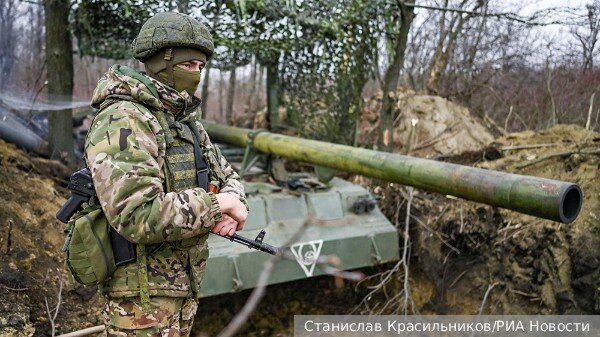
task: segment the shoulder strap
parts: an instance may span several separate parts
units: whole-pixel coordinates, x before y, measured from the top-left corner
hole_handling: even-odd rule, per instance
[[[206,191],[208,191],[209,176],[208,173],[208,167],[203,154],[200,148],[200,141],[198,136],[192,127],[186,122],[181,124],[191,133],[194,140],[193,144],[194,146],[194,153],[196,169],[198,186],[202,188]]]

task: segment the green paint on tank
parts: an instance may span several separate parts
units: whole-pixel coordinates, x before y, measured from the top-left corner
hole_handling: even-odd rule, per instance
[[[312,257],[334,255],[340,259],[342,268],[346,270],[370,266],[397,260],[399,256],[398,234],[394,227],[378,208],[361,214],[354,214],[352,208],[357,199],[372,197],[365,188],[334,177],[327,189],[293,194],[274,185],[263,183],[245,183],[248,194],[248,201],[251,211],[245,227],[239,234],[253,239],[264,228],[267,233],[264,241],[276,246],[284,244],[303,224],[311,213],[321,224],[310,224],[304,229],[303,234],[291,248],[298,257],[296,260],[283,260],[277,264],[273,273],[269,280],[269,284],[273,284],[297,280],[324,274],[320,267],[311,262]],[[269,255],[243,246],[234,244],[220,237],[212,236],[208,240],[210,255],[202,288],[202,297],[211,296],[256,287],[258,277]]]
[[[513,210],[536,216],[566,223],[574,221],[581,209],[582,193],[578,185],[567,182],[482,169],[424,159],[281,135],[259,130],[251,130],[204,122],[204,126],[213,142],[243,147],[248,145],[249,135],[253,133],[252,148],[258,151],[329,168],[384,180]],[[267,231],[265,242],[278,247],[288,240],[312,213],[323,225],[310,224],[300,239],[291,247],[297,260],[284,260],[277,264],[268,284],[291,281],[324,274],[322,270],[310,262],[313,256],[336,255],[341,261],[343,270],[354,269],[398,260],[400,250],[397,231],[377,207],[367,212],[356,214],[354,208],[358,200],[373,199],[368,191],[361,186],[333,177],[326,189],[300,193],[294,193],[266,183],[246,183],[250,212],[245,229],[240,234],[253,239],[262,228]],[[219,237],[210,237],[210,254],[202,290],[204,297],[256,287],[260,272],[270,255],[234,244]]]

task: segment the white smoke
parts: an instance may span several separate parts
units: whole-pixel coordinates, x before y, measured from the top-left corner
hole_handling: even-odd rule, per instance
[[[42,100],[38,98],[34,102],[33,98],[27,97],[13,93],[0,93],[0,102],[12,110],[24,113],[31,111],[39,112],[48,111],[55,111],[69,109],[90,108],[90,101],[72,100],[66,99],[63,97],[55,96],[48,100]]]

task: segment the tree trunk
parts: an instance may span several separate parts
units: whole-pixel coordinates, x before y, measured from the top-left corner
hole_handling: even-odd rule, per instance
[[[2,46],[0,49],[0,75],[3,79],[0,83],[0,89],[5,90],[10,82],[10,77],[15,59],[15,47],[14,49],[15,41],[18,39],[15,27],[15,21],[17,21],[15,1],[8,0],[0,4],[0,46]]]
[[[219,97],[218,95],[219,101],[219,118],[221,119],[225,119],[225,117],[224,110],[225,112],[224,103],[224,93],[223,95],[224,87],[223,70],[220,70],[219,73]]]
[[[451,18],[447,28],[445,28],[445,13],[443,13],[440,19],[440,34],[434,55],[434,59],[430,68],[426,86],[429,93],[438,94],[442,77],[454,53],[459,35],[461,34],[465,23],[473,17],[472,12],[464,16],[461,12]],[[479,1],[471,11],[476,12],[487,2]],[[469,1],[463,0],[460,4],[458,8],[465,8]],[[444,6],[448,6],[448,1],[446,1]]]
[[[268,124],[270,129],[273,129],[279,122],[279,96],[280,86],[278,70],[278,63],[271,63],[267,65],[267,106]]]
[[[201,106],[204,116],[208,115],[207,114],[207,108],[208,98],[210,87],[210,71],[212,67],[212,62],[208,61],[206,65],[205,72],[205,77],[204,82],[202,87],[201,102],[202,100]],[[219,19],[219,12],[218,8],[220,8],[220,4],[218,1],[216,2],[217,10],[212,21],[212,29],[215,28]],[[221,99],[221,94],[222,84],[219,80],[219,105],[220,111],[222,114]],[[181,0],[184,1],[189,2],[189,0]],[[222,75],[220,75],[220,80],[222,79]]]
[[[250,87],[248,91],[248,95],[246,103],[246,113],[250,113],[255,110],[252,108],[257,105],[256,104],[252,104],[256,101],[256,86],[257,78],[256,80],[257,72],[257,62],[256,58],[254,58],[252,66],[252,68],[250,76]]]
[[[233,111],[233,107],[235,95],[236,75],[236,68],[235,66],[231,69],[230,73],[228,89],[227,103],[226,112],[226,121],[227,123],[231,123],[233,125],[232,121]]]
[[[454,91],[461,91],[461,95],[463,102],[469,102],[469,106],[473,106],[472,102],[473,94],[478,88],[474,85],[475,71],[475,62],[480,50],[480,44],[484,36],[488,35],[488,31],[486,27],[487,17],[483,16],[480,20],[479,26],[476,30],[476,36],[473,40],[475,41],[467,51],[467,56],[464,63],[464,70],[467,74],[463,79],[462,89],[458,89]],[[487,3],[482,11],[487,14]]]
[[[255,110],[261,110],[264,106],[262,100],[263,96],[262,95],[264,88],[264,79],[263,81],[265,67],[259,63],[258,66],[259,67],[258,78],[257,88],[256,92],[258,93],[256,102],[255,106]],[[257,62],[258,64],[258,59]]]
[[[427,86],[428,92],[436,94],[439,92],[440,81],[443,73],[446,69],[451,58],[452,58],[458,37],[466,20],[460,16],[456,28],[450,32],[446,48],[444,50],[436,51],[436,56],[429,72],[429,76],[427,82]],[[453,29],[453,25],[451,25],[449,29]]]
[[[204,70],[205,71],[204,80],[202,87],[201,100],[202,101],[201,106],[203,113],[204,116],[206,116],[206,112],[208,96],[209,92],[210,77],[211,63],[209,62]]]
[[[394,114],[394,110],[396,103],[396,91],[398,86],[400,71],[403,67],[409,32],[414,16],[414,11],[413,7],[406,7],[403,2],[399,3],[401,24],[394,51],[393,59],[386,72],[384,77],[382,106],[380,112],[380,119],[378,141],[378,150],[390,152],[393,148],[393,123],[395,118]]]
[[[68,29],[70,4],[70,0],[45,0],[46,54],[48,86],[48,94],[50,99],[57,97],[67,105],[72,100],[73,81],[73,56],[71,35]],[[51,151],[51,158],[62,159],[71,164],[75,163],[73,144],[73,134],[72,113],[71,109],[67,109],[53,112],[49,114],[49,144]]]

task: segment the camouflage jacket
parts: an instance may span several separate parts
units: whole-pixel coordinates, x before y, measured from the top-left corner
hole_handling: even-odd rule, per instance
[[[192,292],[198,294],[208,255],[207,237],[210,230],[221,216],[214,194],[197,187],[180,190],[169,188],[165,162],[169,136],[178,128],[164,130],[165,123],[160,123],[161,116],[177,122],[191,122],[198,132],[205,159],[209,167],[211,183],[217,185],[222,193],[233,193],[246,205],[244,190],[239,177],[209,139],[200,122],[201,112],[199,108],[185,109],[189,106],[194,106],[192,98],[128,67],[115,65],[100,79],[92,101],[92,106],[101,109],[93,121],[86,138],[85,147],[86,160],[92,174],[98,200],[109,223],[124,237],[132,242],[144,245],[148,291],[150,296],[186,297]],[[127,297],[140,295],[139,275],[145,264],[131,263],[118,268],[111,278],[100,286],[101,291],[113,297]]]

